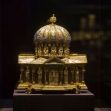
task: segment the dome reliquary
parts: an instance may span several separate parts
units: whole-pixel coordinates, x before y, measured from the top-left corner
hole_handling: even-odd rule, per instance
[[[70,51],[69,46],[71,41],[71,37],[68,31],[63,27],[55,24],[57,19],[56,18],[53,13],[53,16],[49,18],[50,24],[44,26],[37,30],[34,36],[35,52],[35,54],[19,54],[18,57],[18,63],[20,66],[20,78],[19,83],[17,89],[22,90],[24,90],[29,93],[33,93],[32,89],[33,90],[37,92],[50,92],[48,93],[55,92],[64,92],[64,93],[68,91],[72,93],[79,93],[81,89],[87,89],[87,87],[84,80],[85,66],[86,62],[87,64],[87,59],[85,54],[74,54],[76,53],[70,54]]]

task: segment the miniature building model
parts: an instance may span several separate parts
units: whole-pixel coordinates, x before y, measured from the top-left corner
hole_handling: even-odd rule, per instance
[[[35,54],[19,54],[18,58],[18,62],[20,66],[20,80],[17,89],[24,89],[29,90],[33,89],[37,91],[61,91],[71,90],[75,89],[77,93],[79,89],[87,89],[87,87],[85,84],[84,80],[85,64],[87,63],[87,59],[85,54],[70,54],[69,43],[70,45],[71,39],[69,32],[64,28],[60,26],[55,24],[56,20],[56,17],[53,15],[50,19],[50,24],[42,27],[36,32],[34,36],[35,50]]]

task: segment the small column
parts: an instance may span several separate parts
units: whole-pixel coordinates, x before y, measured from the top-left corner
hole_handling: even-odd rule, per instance
[[[82,84],[85,84],[84,79],[84,77],[85,69],[83,65],[82,70],[82,75],[81,80]]]
[[[80,89],[79,82],[79,70],[77,66],[76,68],[76,92],[77,94],[80,93]]]
[[[64,72],[64,84],[68,84],[68,69],[69,68],[65,67]]]
[[[51,82],[51,72],[50,71],[48,72],[49,78],[49,85]]]
[[[59,69],[58,77],[58,81],[60,85],[63,84],[63,78],[64,80],[63,76],[64,78],[63,73],[63,68]]]
[[[58,69],[57,72],[55,69],[55,85],[58,85],[59,77]]]
[[[78,85],[79,81],[79,71],[77,67],[76,68],[76,82]]]
[[[30,80],[30,72],[28,64],[26,67],[26,73],[25,71],[26,75],[26,82],[28,82],[29,84]]]
[[[52,75],[52,84],[55,85],[56,85],[56,75],[55,70],[53,70]]]
[[[45,75],[44,74],[45,78],[45,81],[44,81],[47,86],[48,82],[48,71],[47,67],[43,69],[45,70],[44,71]]]
[[[34,85],[35,81],[35,69],[36,68],[32,67],[32,82]]]
[[[41,67],[39,67],[37,72],[38,76],[38,84],[42,84],[42,71]]]
[[[76,83],[76,67],[74,65],[74,69],[73,78],[74,83]]]
[[[20,71],[20,83],[23,83],[24,79],[23,81],[23,76],[24,68],[21,64]]]
[[[75,83],[74,82],[74,76],[75,76],[74,72],[74,68],[71,68],[71,84]]]

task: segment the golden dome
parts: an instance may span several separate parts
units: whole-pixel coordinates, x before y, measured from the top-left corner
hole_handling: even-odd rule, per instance
[[[69,44],[71,40],[71,38],[69,32],[63,27],[55,24],[56,20],[57,20],[55,16],[54,17],[54,13],[53,16],[49,18],[50,24],[48,25],[46,25],[42,27],[38,30],[36,32],[34,36],[35,50],[36,55],[39,56],[37,55],[42,56],[40,55],[44,56],[48,55],[48,56],[52,54],[53,55],[57,55],[62,56],[66,53],[69,53]]]
[[[60,43],[69,43],[71,40],[70,34],[69,33],[65,28],[58,25],[54,24],[56,22],[56,18],[54,15],[50,18],[50,22],[52,22],[48,25],[46,25],[42,27],[38,30],[37,31],[34,36],[34,41],[35,43],[44,42],[51,43],[49,42],[53,43],[51,42]]]

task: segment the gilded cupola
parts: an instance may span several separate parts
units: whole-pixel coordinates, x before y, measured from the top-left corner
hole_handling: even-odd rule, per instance
[[[63,57],[69,55],[69,46],[71,39],[71,37],[68,31],[63,27],[55,24],[57,20],[55,16],[54,17],[54,13],[52,17],[50,17],[49,22],[50,22],[49,24],[44,26],[37,30],[34,36],[35,49],[35,53],[36,57],[44,56],[45,57],[54,56]]]

